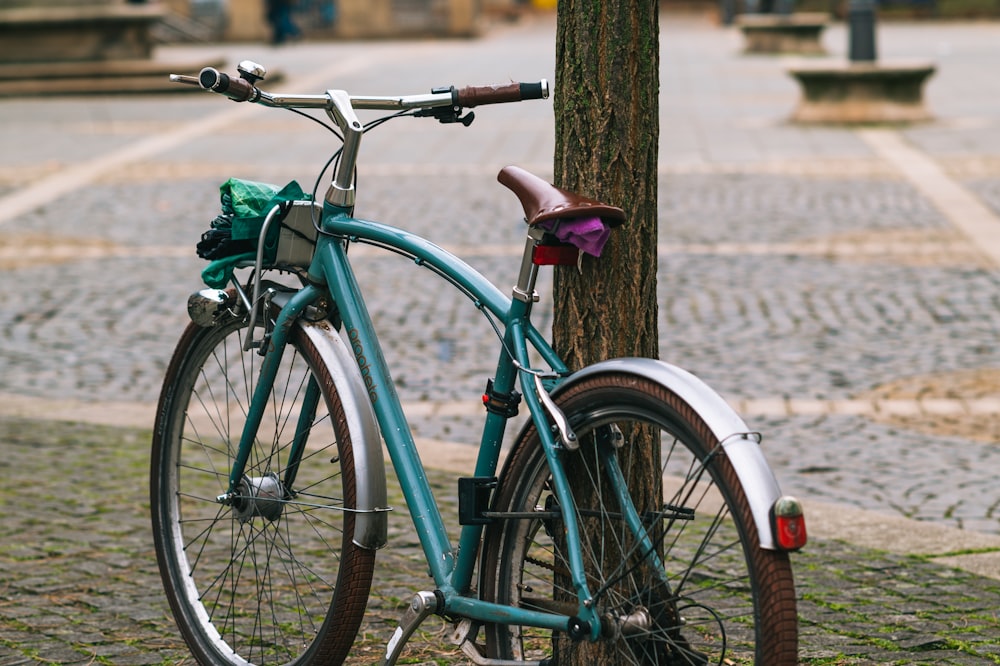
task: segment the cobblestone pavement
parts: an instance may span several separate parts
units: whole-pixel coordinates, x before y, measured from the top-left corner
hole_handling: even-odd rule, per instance
[[[5,483],[0,486],[0,498],[5,508],[0,535],[0,665],[43,664],[117,664],[125,666],[193,663],[176,631],[160,587],[149,531],[145,473],[150,433],[146,430],[14,418],[0,421],[4,455],[0,465]],[[795,560],[800,612],[802,662],[813,664],[987,664],[1000,659],[1000,625],[996,605],[1000,581],[940,565],[925,557],[874,551],[839,540],[816,539]],[[390,546],[379,553],[367,617],[349,664],[375,664],[411,595],[427,583],[426,570],[413,530],[402,515],[394,513],[390,520]],[[406,663],[461,663],[460,653],[448,642],[449,626],[434,617],[424,624],[409,646]],[[428,477],[454,523],[454,475],[433,469]],[[394,482],[390,483],[390,503],[403,507],[401,494]]]
[[[667,16],[662,35],[660,297],[661,357],[694,371],[733,402],[765,436],[765,448],[783,486],[816,507],[813,544],[795,559],[803,627],[802,658],[806,663],[1000,663],[998,620],[1000,372],[998,271],[989,239],[966,234],[931,183],[909,175],[885,151],[902,140],[991,216],[1000,217],[1000,85],[994,74],[1000,24],[885,24],[880,27],[880,56],[932,59],[939,67],[926,92],[937,122],[908,128],[865,131],[788,125],[797,92],[782,59],[741,56],[739,33],[693,18]],[[231,175],[311,186],[326,157],[321,130],[291,115],[189,95],[0,100],[0,319],[0,471],[0,663],[181,663],[186,658],[160,595],[146,519],[145,460],[148,432],[106,424],[148,427],[163,370],[185,318],[183,305],[203,266],[191,249],[217,210],[217,184]],[[507,162],[550,174],[553,118],[546,102],[481,109],[470,129],[396,121],[365,137],[358,215],[395,221],[451,248],[500,284],[511,283],[523,230],[516,201],[492,177]],[[467,303],[441,290],[432,276],[397,258],[358,251],[358,268],[417,435],[461,456],[477,438],[477,398],[495,357],[490,329]],[[552,22],[534,17],[472,41],[303,44],[281,49],[242,45],[164,49],[160,59],[255,58],[284,72],[297,92],[340,86],[359,93],[418,92],[431,86],[553,77]],[[413,537],[401,524],[384,558],[366,635],[387,636],[399,602],[415,589]],[[865,525],[882,534],[934,535],[929,541],[861,538]],[[842,26],[827,31],[827,50],[842,54],[847,45]],[[538,327],[549,326],[543,299]],[[66,417],[92,426],[43,420]]]

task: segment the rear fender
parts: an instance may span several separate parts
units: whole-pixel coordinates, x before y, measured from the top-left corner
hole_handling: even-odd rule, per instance
[[[575,373],[559,384],[552,394],[555,399],[563,392],[583,380],[601,374],[630,374],[658,383],[680,397],[702,418],[721,444],[731,462],[748,499],[762,548],[772,550],[777,549],[770,517],[772,508],[781,495],[778,483],[759,446],[759,438],[718,394],[699,379],[687,371],[659,360],[640,358],[624,358],[600,362]]]

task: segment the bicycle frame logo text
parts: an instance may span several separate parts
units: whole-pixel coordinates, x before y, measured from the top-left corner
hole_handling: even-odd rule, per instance
[[[371,375],[371,370],[358,334],[357,329],[349,329],[348,336],[354,353],[371,402],[374,404],[378,400],[377,387]]]

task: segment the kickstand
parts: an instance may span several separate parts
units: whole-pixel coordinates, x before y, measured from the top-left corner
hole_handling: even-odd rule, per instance
[[[550,660],[536,661],[510,660],[490,659],[485,656],[482,646],[475,642],[480,626],[468,619],[463,619],[458,622],[452,635],[451,643],[459,646],[465,655],[475,664],[479,666],[550,666]]]
[[[400,619],[398,627],[387,644],[385,658],[382,666],[394,666],[403,650],[406,643],[416,629],[429,615],[439,612],[443,608],[442,600],[435,592],[425,591],[420,591],[412,599],[409,606]]]

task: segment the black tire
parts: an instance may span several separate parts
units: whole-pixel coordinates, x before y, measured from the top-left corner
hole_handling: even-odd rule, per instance
[[[228,479],[262,357],[242,350],[247,328],[243,320],[232,318],[210,329],[189,325],[180,341],[167,371],[160,399],[152,448],[150,492],[155,549],[166,594],[181,633],[199,664],[339,664],[346,658],[364,614],[374,568],[374,552],[353,544],[354,517],[355,486],[352,444],[337,391],[314,346],[300,329],[294,326],[269,405],[248,463],[240,496],[225,504],[216,499],[228,491]],[[285,482],[302,393],[313,377],[322,393],[291,488]]]
[[[677,396],[657,383],[625,374],[608,374],[591,377],[568,389],[557,399],[582,443],[579,451],[562,453],[570,468],[575,503],[589,510],[578,514],[588,585],[603,617],[644,617],[648,626],[626,637],[610,636],[598,644],[574,643],[564,634],[553,634],[526,627],[487,625],[488,655],[501,659],[553,659],[553,663],[628,664],[757,664],[763,666],[790,666],[797,663],[797,622],[794,583],[787,553],[761,549],[745,494],[719,442],[699,416]],[[566,589],[568,565],[560,547],[562,530],[550,518],[497,520],[488,527],[484,542],[480,583],[484,599],[514,606],[561,609],[571,615],[577,603],[574,591]],[[659,441],[662,479],[662,502],[641,501],[635,488],[629,488],[640,515],[649,515],[666,570],[666,584],[635,551],[635,543],[597,471],[595,436],[625,443],[614,453],[626,476],[644,455],[652,466],[651,442]],[[494,512],[533,512],[557,509],[547,464],[534,428],[528,426],[516,441],[504,467],[494,503]],[[654,489],[646,492],[650,498],[660,494]]]

